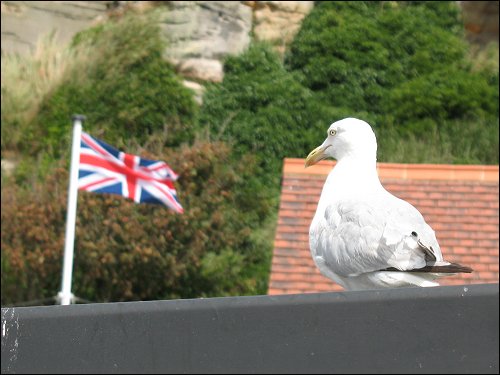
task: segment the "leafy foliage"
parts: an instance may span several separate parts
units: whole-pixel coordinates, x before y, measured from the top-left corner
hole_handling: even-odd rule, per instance
[[[76,72],[93,63],[93,56],[85,45],[77,49],[73,48],[62,48],[55,37],[56,33],[50,33],[39,39],[35,49],[26,55],[12,54],[2,54],[1,109],[1,137],[2,157],[6,154],[12,155],[22,150],[29,150],[40,141],[35,134],[32,123],[38,113],[41,102],[59,86],[76,77]]]
[[[277,53],[267,44],[256,43],[240,56],[231,57],[226,60],[224,81],[220,84],[211,84],[204,97],[204,103],[200,115],[200,128],[208,129],[211,139],[226,141],[233,145],[237,155],[255,154],[261,166],[261,179],[266,186],[276,189],[281,174],[282,158],[287,157],[305,157],[305,151],[313,145],[318,131],[323,132],[324,124],[321,114],[328,112],[328,108],[315,102],[311,91],[301,84],[301,75],[297,73],[290,73],[284,67]]]
[[[301,71],[305,77],[305,83],[316,95],[318,99],[335,107],[348,108],[353,115],[364,118],[377,128],[398,128],[397,136],[412,136],[425,143],[432,131],[463,133],[464,127],[456,124],[466,122],[476,131],[466,131],[475,137],[468,138],[472,149],[477,148],[477,155],[484,155],[474,143],[476,136],[484,136],[488,139],[491,152],[478,162],[487,163],[498,162],[498,128],[498,71],[494,74],[472,70],[459,16],[458,6],[453,2],[320,2],[305,20],[286,57],[286,66],[293,71]],[[476,157],[468,161],[456,150],[450,162],[477,162]],[[429,148],[440,145],[428,143]],[[487,134],[479,127],[486,126]],[[387,148],[383,154],[389,154]]]
[[[162,58],[165,45],[160,36],[158,26],[153,13],[148,17],[137,15],[130,15],[120,20],[104,24],[83,32],[75,37],[73,48],[87,48],[95,55],[94,62],[80,72],[75,72],[76,77],[60,87],[42,103],[40,112],[32,128],[39,131],[38,139],[43,139],[42,147],[51,147],[55,155],[69,141],[64,137],[70,133],[71,117],[75,112],[87,115],[87,130],[106,129],[102,135],[118,146],[124,146],[128,138],[133,138],[141,142],[156,130],[161,130],[168,134],[167,145],[174,146],[191,139],[191,124],[195,121],[197,109],[191,92],[183,86],[171,65]],[[35,147],[32,151],[36,152],[40,149]]]
[[[181,216],[160,205],[137,205],[120,197],[82,192],[79,193],[73,286],[76,296],[95,301],[113,301],[159,299],[266,293],[270,246],[256,235],[258,228],[270,213],[265,201],[255,200],[251,182],[255,164],[254,158],[250,156],[238,163],[232,160],[230,148],[220,143],[199,142],[190,147],[184,146],[177,149],[166,149],[159,155],[144,154],[145,157],[169,160],[172,166],[181,176],[177,183],[181,201],[186,211]],[[48,176],[44,184],[36,184],[34,193],[17,189],[16,185],[8,182],[2,184],[2,304],[53,296],[59,288],[64,242],[67,172],[66,168],[59,168]]]

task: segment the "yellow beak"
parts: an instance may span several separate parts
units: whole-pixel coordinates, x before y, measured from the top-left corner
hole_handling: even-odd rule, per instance
[[[325,153],[326,150],[330,145],[325,146],[321,145],[310,152],[306,159],[305,164],[306,168],[310,166],[315,164],[321,160],[325,159],[328,157]]]

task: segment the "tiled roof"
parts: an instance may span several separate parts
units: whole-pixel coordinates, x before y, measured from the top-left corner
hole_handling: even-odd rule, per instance
[[[497,283],[499,279],[499,166],[440,165],[378,163],[378,171],[382,183],[388,191],[414,205],[434,229],[445,259],[452,262],[456,262],[474,268],[473,274],[461,274],[440,279],[440,285],[483,283]],[[323,161],[309,168],[304,169],[304,159],[284,159],[282,188],[278,222],[275,238],[271,273],[268,294],[300,293],[343,290],[340,286],[320,274],[313,262],[309,251],[308,236],[309,227],[317,205],[325,179],[335,164],[333,161]]]

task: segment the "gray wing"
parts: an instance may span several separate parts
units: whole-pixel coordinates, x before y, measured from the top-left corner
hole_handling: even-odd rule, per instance
[[[425,267],[428,261],[442,261],[442,255],[433,230],[426,223],[419,211],[408,203],[389,194],[376,199],[361,201],[345,201],[333,203],[326,207],[323,215],[318,215],[314,220],[310,230],[311,250],[324,259],[326,265],[334,272],[342,276],[355,276],[363,273],[392,268],[399,270],[410,270]]]

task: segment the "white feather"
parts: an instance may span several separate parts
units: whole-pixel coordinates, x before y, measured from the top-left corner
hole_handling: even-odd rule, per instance
[[[405,271],[421,268],[427,265],[425,253],[416,242],[420,240],[425,246],[433,249],[437,262],[444,263],[440,248],[434,232],[416,208],[386,191],[380,182],[376,168],[376,138],[371,128],[365,121],[349,118],[332,124],[329,129],[329,135],[320,148],[325,155],[337,159],[337,164],[330,173],[325,183],[309,233],[311,255],[321,273],[349,290],[394,287],[417,286],[425,287],[438,285],[434,280],[440,275],[431,273],[380,271],[390,267]]]

